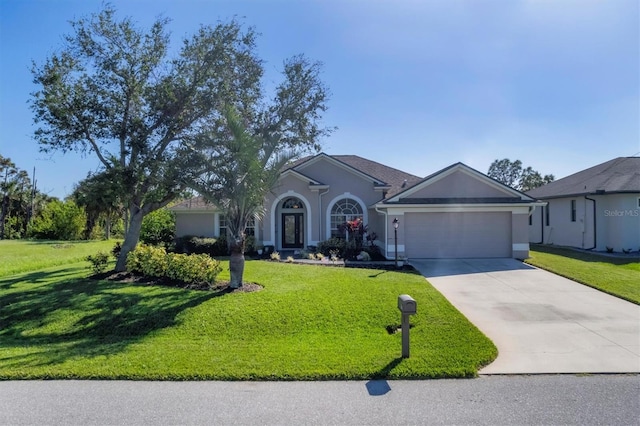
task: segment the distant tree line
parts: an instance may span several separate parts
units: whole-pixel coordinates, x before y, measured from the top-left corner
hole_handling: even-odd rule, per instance
[[[36,183],[25,170],[18,168],[12,160],[0,155],[0,239],[19,239],[26,238],[56,240],[67,240],[124,238],[124,207],[119,195],[113,189],[107,174],[91,174],[85,179],[76,184],[73,193],[64,200],[49,196],[37,189]],[[175,236],[175,219],[173,213],[166,209],[161,209],[145,217],[142,225],[141,241],[151,244],[169,244]]]

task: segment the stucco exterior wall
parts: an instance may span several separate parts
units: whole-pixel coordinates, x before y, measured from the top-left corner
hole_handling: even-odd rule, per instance
[[[640,193],[635,194],[615,194],[600,196],[598,198],[596,210],[597,214],[597,231],[598,237],[597,246],[598,250],[606,250],[606,247],[613,248],[614,251],[619,252],[623,249],[640,250],[640,209],[639,204]]]
[[[459,198],[482,197],[501,197],[510,196],[510,194],[493,187],[461,171],[457,171],[409,195],[410,198]]]
[[[215,212],[210,211],[206,212],[188,212],[180,211],[176,213],[176,236],[178,237],[190,235],[205,237],[217,237],[215,223],[216,216]]]
[[[595,209],[596,251],[605,251],[608,246],[619,252],[623,249],[640,250],[640,208],[638,204],[639,194],[606,194],[602,195],[567,197],[548,200],[548,206],[544,208],[537,207],[533,215],[532,223],[529,227],[529,242],[551,244],[588,249],[594,248],[594,202],[589,199],[595,200]],[[576,200],[576,222],[571,221],[571,200]],[[546,225],[546,208],[549,208],[550,225]]]
[[[313,189],[309,182],[305,180],[298,175],[290,174],[282,178],[272,194],[267,197],[265,204],[267,212],[262,222],[263,242],[275,245],[277,249],[281,242],[280,218],[279,205],[287,197],[292,196],[300,198],[305,203],[305,245],[314,245],[330,237],[330,212],[333,205],[336,201],[345,197],[352,198],[361,204],[365,224],[369,225],[370,230],[377,233],[383,239],[384,230],[376,212],[368,207],[383,198],[382,193],[375,190],[373,180],[360,176],[330,162],[321,160],[301,169],[301,173],[329,187],[328,189]]]

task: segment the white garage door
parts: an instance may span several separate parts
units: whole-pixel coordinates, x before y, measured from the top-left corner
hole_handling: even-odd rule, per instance
[[[477,258],[512,257],[511,212],[496,212],[474,213],[460,212],[458,213],[408,213],[404,215],[405,225],[405,253],[408,258]]]

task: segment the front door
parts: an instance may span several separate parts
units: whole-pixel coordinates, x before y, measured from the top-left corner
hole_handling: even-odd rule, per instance
[[[282,249],[287,248],[294,249],[303,248],[304,244],[304,228],[303,213],[282,213]]]

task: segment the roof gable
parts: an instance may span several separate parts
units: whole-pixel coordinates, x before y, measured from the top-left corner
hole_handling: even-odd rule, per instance
[[[352,174],[368,181],[373,181],[374,185],[385,185],[385,182],[357,168],[324,153],[321,153],[315,156],[307,158],[306,160],[295,166],[294,170],[301,172],[319,162],[324,162],[347,171]]]
[[[322,185],[322,182],[320,182],[294,169],[287,169],[280,174],[279,179],[282,179],[290,175],[310,184],[311,185]]]
[[[304,172],[305,168],[308,168],[321,161],[327,161],[328,163],[347,171],[352,174],[373,183],[374,187],[378,187],[385,191],[388,197],[401,191],[413,185],[422,179],[419,177],[374,161],[370,160],[354,155],[330,155],[323,153],[317,155],[305,157],[289,164],[285,170],[294,170],[300,172]]]
[[[611,193],[640,192],[640,157],[619,157],[586,169],[527,192],[527,195],[538,198],[551,198],[565,196],[585,195],[597,193]]]
[[[405,202],[418,203],[428,203],[432,200],[457,200],[461,203],[465,200],[481,200],[488,201],[492,200],[504,202],[508,200],[515,201],[534,201],[532,198],[491,178],[480,172],[462,163],[456,163],[425,178],[413,186],[389,198],[386,202],[391,203],[401,203]]]

